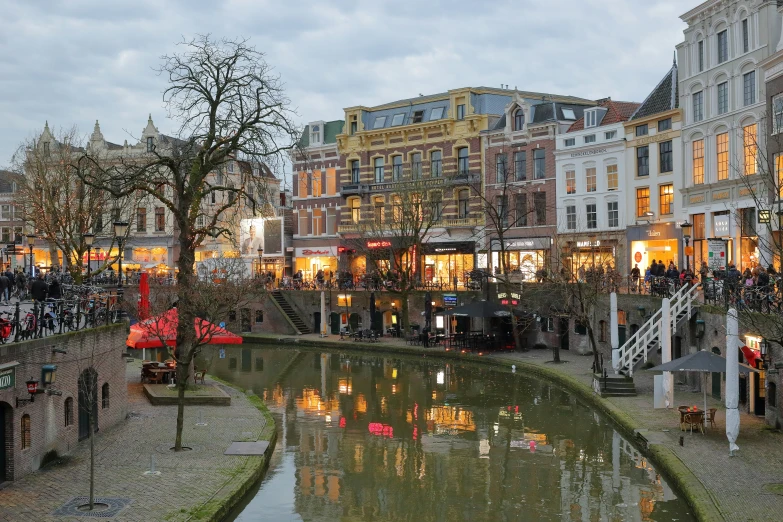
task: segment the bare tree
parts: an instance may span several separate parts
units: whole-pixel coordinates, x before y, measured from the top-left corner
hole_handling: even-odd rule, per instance
[[[179,248],[177,283],[177,305],[179,317],[174,355],[177,362],[178,409],[175,450],[181,451],[185,392],[194,356],[200,344],[193,324],[200,305],[196,289],[200,288],[194,268],[196,248],[212,235],[233,237],[235,227],[226,225],[247,210],[242,201],[250,201],[250,212],[255,210],[255,195],[262,193],[266,178],[254,170],[238,177],[225,175],[234,160],[244,160],[251,164],[282,165],[284,152],[292,147],[298,133],[291,120],[292,114],[281,83],[272,73],[262,54],[249,45],[247,40],[216,40],[207,35],[179,42],[183,52],[163,56],[159,73],[166,76],[169,84],[162,97],[170,115],[179,124],[178,137],[153,144],[143,158],[121,158],[113,165],[102,167],[98,159],[85,154],[93,168],[80,171],[82,179],[90,186],[109,191],[114,197],[124,197],[134,193],[142,193],[160,202],[172,214]]]

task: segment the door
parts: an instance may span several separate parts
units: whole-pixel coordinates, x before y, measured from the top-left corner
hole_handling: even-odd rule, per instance
[[[765,416],[765,372],[762,371],[757,373],[752,373],[750,377],[754,379],[754,414],[760,416]]]
[[[624,325],[618,325],[618,340],[619,346],[623,346],[625,344],[626,340],[626,326]]]
[[[340,315],[333,311],[330,315],[331,334],[340,334]]]
[[[560,350],[569,350],[569,322],[568,318],[559,318],[559,324],[558,328],[560,335]]]
[[[6,481],[6,453],[7,451],[5,442],[6,424],[6,413],[7,405],[0,403],[0,483]]]
[[[92,408],[93,419],[94,425],[94,431],[98,432],[98,401],[97,372],[91,368],[83,371],[78,380],[78,432],[79,440],[89,437],[90,413],[90,405]]]
[[[319,312],[314,312],[313,315],[313,331],[319,333],[321,332],[321,313]]]
[[[721,399],[721,378],[722,374],[714,372],[711,374],[712,388],[711,393],[713,397],[717,399]],[[717,355],[720,355],[720,350],[715,346],[711,351]]]

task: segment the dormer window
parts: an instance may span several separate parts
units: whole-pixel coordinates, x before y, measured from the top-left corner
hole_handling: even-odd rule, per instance
[[[351,116],[350,127],[350,134],[352,135],[356,133],[358,124],[356,116]]]
[[[416,124],[417,123],[421,123],[423,120],[424,111],[420,110],[421,111],[415,111],[412,116],[412,123]]]
[[[405,114],[404,113],[394,114],[392,121],[392,126],[398,126],[403,124]]]
[[[154,150],[154,138],[152,137],[147,137],[146,142],[147,152],[153,152]]]
[[[566,120],[575,120],[576,118],[575,113],[573,109],[565,108],[562,109],[563,118]]]
[[[311,135],[311,141],[314,143],[320,143],[321,141],[321,137],[320,139],[321,134],[319,125],[314,125],[312,126]]]
[[[430,121],[437,120],[441,119],[443,115],[444,111],[444,107],[436,107],[431,110],[430,117]]]
[[[373,125],[373,129],[379,129],[384,127],[385,126],[386,116],[380,116],[376,117]]]
[[[584,126],[585,128],[589,128],[597,126],[597,110],[591,110],[585,111]]]
[[[523,130],[525,121],[524,113],[522,109],[517,109],[514,113],[514,130],[517,131]]]

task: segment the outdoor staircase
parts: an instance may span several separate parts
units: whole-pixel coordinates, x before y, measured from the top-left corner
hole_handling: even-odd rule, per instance
[[[284,315],[297,332],[299,335],[312,333],[312,331],[305,322],[296,312],[290,304],[289,304],[280,290],[273,290],[271,294],[273,302]]]
[[[594,381],[595,392],[604,397],[618,397],[637,396],[634,383],[632,379],[623,375],[606,375],[608,376],[595,375]]]
[[[638,365],[647,361],[649,352],[659,346],[663,328],[662,309],[658,309],[656,313],[635,332],[619,349],[619,363],[614,372],[633,377],[633,371]],[[677,325],[685,318],[690,319],[692,315],[692,305],[698,290],[698,285],[683,285],[670,299],[670,317],[672,334],[676,333]]]

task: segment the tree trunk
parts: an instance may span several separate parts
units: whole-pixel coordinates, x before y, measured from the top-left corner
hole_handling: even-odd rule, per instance
[[[400,292],[402,323],[402,327],[403,335],[407,335],[409,328],[410,321],[409,320],[409,307],[408,298],[409,290],[406,288]]]
[[[185,393],[196,346],[195,316],[190,296],[190,292],[193,287],[194,273],[195,251],[190,234],[186,231],[187,225],[181,222],[179,235],[180,243],[180,252],[178,260],[177,293],[178,300],[177,307],[178,320],[175,353],[175,359],[177,363],[177,386],[178,387],[176,433],[174,451],[182,451],[182,435],[184,424]],[[187,208],[187,202],[183,200],[179,202]],[[187,216],[187,211],[182,213]]]
[[[603,369],[600,360],[600,358],[595,339],[593,330],[590,324],[589,320],[585,321],[592,350],[593,350],[594,361],[593,365],[596,373],[602,373]]]
[[[561,363],[560,354],[560,344],[558,341],[553,347],[553,362],[557,363]],[[562,333],[559,337],[562,339]]]

